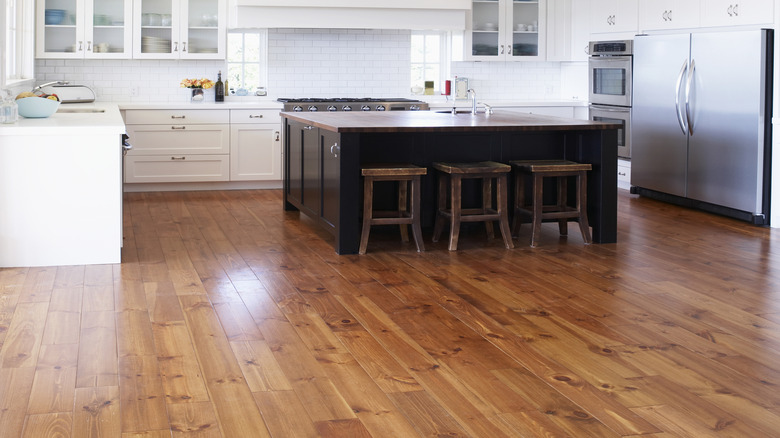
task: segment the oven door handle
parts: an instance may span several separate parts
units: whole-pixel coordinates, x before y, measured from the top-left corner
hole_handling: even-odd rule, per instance
[[[620,107],[608,106],[596,104],[592,104],[591,103],[590,108],[602,111],[613,112],[629,112],[629,108],[625,107]]]
[[[680,93],[684,76],[688,69],[688,62],[689,61],[685,60],[682,66],[676,82],[676,86],[675,89],[676,93],[675,97],[676,113],[678,123],[683,133],[687,135],[688,128],[687,130],[686,122],[681,111],[682,109],[680,102]]]

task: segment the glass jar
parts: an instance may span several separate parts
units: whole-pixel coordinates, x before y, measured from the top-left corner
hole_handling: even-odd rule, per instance
[[[15,123],[18,119],[18,106],[12,94],[5,89],[5,97],[0,104],[0,121],[4,124],[11,124]]]

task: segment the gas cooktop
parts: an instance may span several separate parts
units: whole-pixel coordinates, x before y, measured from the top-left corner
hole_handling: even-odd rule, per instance
[[[428,103],[414,99],[402,98],[278,98],[277,101],[284,103],[283,110],[296,112],[309,111],[313,112],[318,111],[404,111],[425,110],[429,109]]]

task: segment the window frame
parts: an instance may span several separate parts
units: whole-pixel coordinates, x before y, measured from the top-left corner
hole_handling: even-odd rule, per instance
[[[255,85],[252,89],[246,88],[250,95],[254,95],[254,91],[256,87],[267,88],[268,80],[268,29],[246,28],[228,29],[226,56],[225,57],[225,79],[229,78],[230,64],[236,64],[238,63],[230,60],[230,34],[242,34],[242,44],[245,44],[245,38],[246,34],[258,34],[260,37],[260,55],[258,61],[246,62],[244,58],[240,63],[243,66],[250,64],[259,64],[260,83]],[[234,83],[228,80],[228,85],[235,91],[238,87],[231,85]],[[243,53],[247,53],[244,49]],[[242,66],[242,72],[244,71]],[[226,90],[228,93],[230,90]]]
[[[0,13],[0,21],[3,25],[3,30],[0,34],[0,48],[2,48],[3,55],[0,61],[0,88],[6,88],[31,86],[34,82],[34,2],[21,0],[4,0]],[[13,67],[9,69],[9,63],[14,63]],[[9,38],[9,34],[13,34],[13,38]]]
[[[439,78],[435,82],[434,94],[439,94],[444,91],[442,88],[446,80],[450,79],[451,75],[452,51],[452,40],[451,33],[447,31],[412,30],[410,36],[410,48],[413,36],[439,36],[439,60],[435,63],[424,59],[422,63],[411,61],[411,48],[410,51],[410,86],[414,86],[411,78],[412,68],[416,65],[422,64],[422,68],[424,72],[427,64],[439,64]]]

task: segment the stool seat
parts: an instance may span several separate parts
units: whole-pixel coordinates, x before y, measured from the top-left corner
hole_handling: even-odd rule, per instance
[[[361,167],[361,173],[364,178],[364,205],[363,222],[359,254],[365,254],[371,225],[400,225],[402,241],[408,242],[408,231],[406,225],[412,225],[412,232],[418,252],[424,251],[419,214],[420,209],[421,183],[421,176],[427,174],[427,168],[405,163],[394,163],[390,164],[367,164]],[[374,211],[373,206],[374,181],[398,181],[398,210],[392,211]],[[407,197],[409,188],[411,184],[411,196]]]
[[[585,244],[590,244],[591,238],[587,216],[587,172],[592,169],[591,164],[574,162],[567,160],[518,160],[509,162],[516,171],[515,180],[515,214],[513,226],[513,233],[518,233],[522,216],[530,216],[532,221],[531,246],[536,246],[540,236],[542,221],[548,219],[558,220],[559,225],[559,234],[567,235],[567,221],[573,219],[578,222]],[[543,179],[547,177],[557,177],[557,200],[555,205],[543,205]],[[567,181],[568,177],[575,177],[577,189],[575,206],[568,205],[567,192]],[[533,181],[531,208],[525,206],[525,175],[531,175]]]
[[[434,230],[433,241],[437,242],[447,220],[450,222],[450,234],[449,251],[457,250],[460,226],[461,222],[485,222],[488,238],[494,238],[493,221],[498,221],[506,248],[510,249],[514,247],[511,238],[508,220],[507,205],[507,175],[511,170],[511,165],[490,161],[460,163],[436,162],[431,166],[439,172],[438,197],[438,207]],[[463,209],[461,204],[461,199],[462,179],[482,179],[482,208]],[[496,207],[492,207],[492,182],[494,178],[497,182],[496,197]],[[451,205],[447,208],[448,191]],[[447,185],[447,179],[449,179],[449,192]]]

